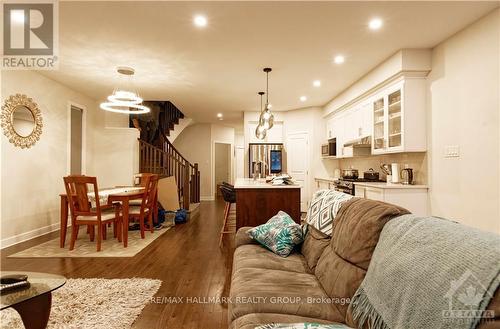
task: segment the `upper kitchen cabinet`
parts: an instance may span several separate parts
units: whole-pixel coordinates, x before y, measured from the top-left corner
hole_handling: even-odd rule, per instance
[[[385,89],[372,98],[370,107],[373,116],[372,123],[373,127],[372,142],[372,154],[380,154],[404,152],[421,152],[426,151],[426,124],[425,101],[425,79],[419,78],[405,78],[405,79]]]

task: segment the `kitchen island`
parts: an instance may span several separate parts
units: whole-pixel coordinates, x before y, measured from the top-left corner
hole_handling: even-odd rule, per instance
[[[285,212],[291,216],[294,221],[300,224],[300,190],[301,186],[297,184],[293,185],[274,185],[266,183],[264,179],[254,180],[250,178],[238,178],[234,187],[236,191],[236,229],[246,226],[257,226],[265,223],[272,217],[277,214],[280,210]]]

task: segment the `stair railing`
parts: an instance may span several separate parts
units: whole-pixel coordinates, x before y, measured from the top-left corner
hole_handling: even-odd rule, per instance
[[[200,174],[197,163],[192,164],[186,159],[179,152],[168,139],[164,138],[163,149],[159,148],[140,139],[139,138],[140,154],[140,172],[148,172],[157,174],[163,177],[174,176],[176,180],[178,197],[184,209],[189,209],[190,203],[196,203],[200,202]]]

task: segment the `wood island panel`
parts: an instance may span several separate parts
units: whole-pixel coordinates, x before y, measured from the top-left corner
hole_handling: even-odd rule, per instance
[[[257,226],[266,223],[271,217],[275,215],[281,210],[290,215],[294,221],[300,224],[300,187],[295,188],[236,188],[236,229],[246,226]]]

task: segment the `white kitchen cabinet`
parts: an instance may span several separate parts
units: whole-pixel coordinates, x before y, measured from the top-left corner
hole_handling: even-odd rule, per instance
[[[388,185],[385,183],[357,183],[355,186],[355,196],[368,199],[390,203],[402,207],[419,216],[426,216],[429,214],[428,207],[428,187],[424,185]]]
[[[372,98],[371,105],[373,117],[372,122],[373,127],[372,142],[372,154],[381,154],[401,152],[422,152],[426,150],[425,80],[420,78],[407,78],[392,85],[386,88]]]

